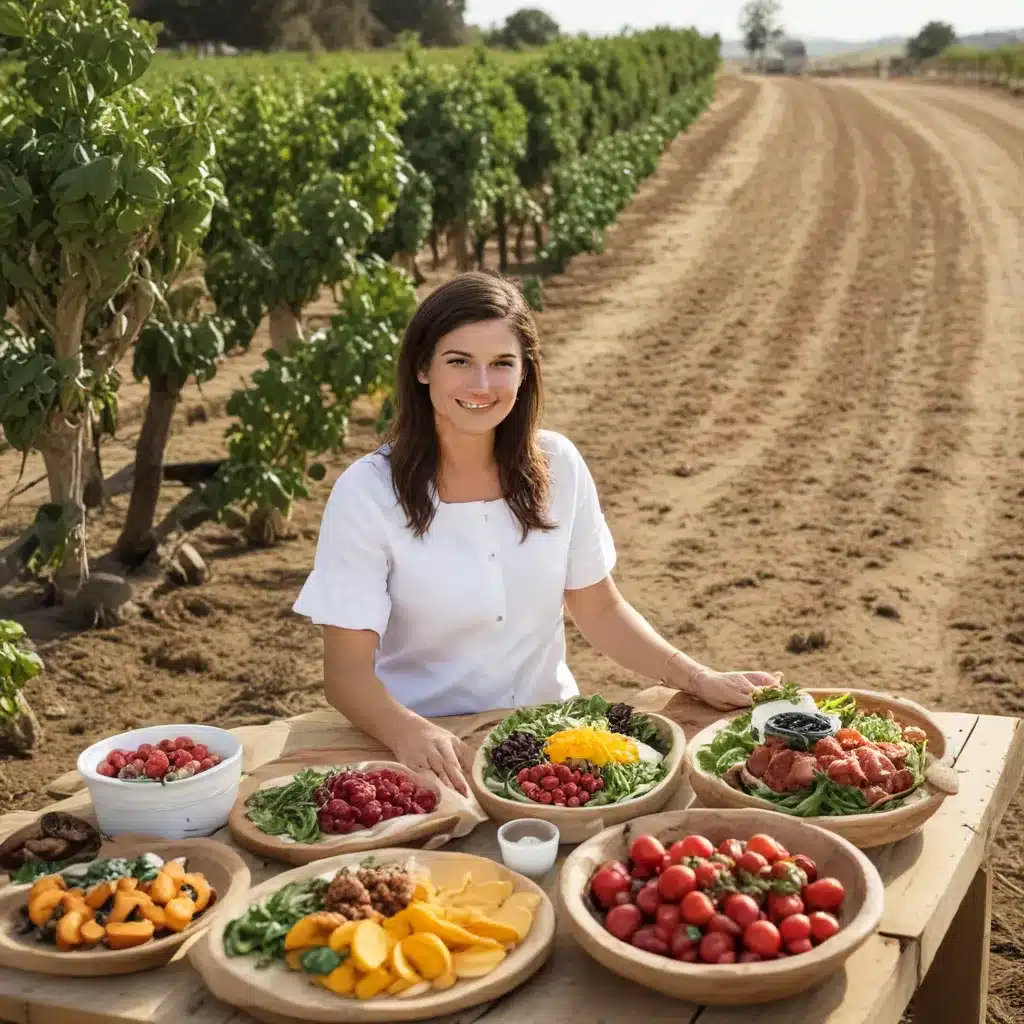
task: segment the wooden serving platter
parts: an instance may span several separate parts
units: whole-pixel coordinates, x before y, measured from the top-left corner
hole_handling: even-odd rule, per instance
[[[255,957],[229,957],[224,949],[223,934],[230,921],[287,884],[319,876],[329,878],[343,867],[356,866],[363,857],[356,853],[319,861],[282,873],[246,893],[236,894],[220,907],[211,925],[189,953],[190,961],[214,996],[241,1009],[254,1018],[274,1024],[302,1021],[362,1024],[376,1024],[429,1019],[488,1002],[519,986],[541,968],[551,952],[555,936],[555,911],[549,898],[537,884],[490,859],[462,853],[389,848],[374,852],[377,863],[404,863],[411,858],[428,869],[437,887],[459,887],[468,871],[472,873],[473,883],[494,880],[512,881],[515,892],[533,892],[540,900],[525,939],[490,973],[478,978],[460,978],[453,987],[409,999],[381,996],[366,1000],[338,995],[310,982],[309,977],[288,969],[283,962],[258,969]]]
[[[134,857],[147,852],[155,853],[166,861],[186,857],[186,871],[203,873],[216,892],[215,902],[183,931],[125,950],[96,949],[66,952],[17,933],[20,907],[26,903],[30,884],[10,885],[0,895],[0,961],[6,966],[52,975],[83,977],[97,977],[126,974],[161,967],[172,959],[183,944],[202,933],[214,919],[218,906],[244,896],[251,881],[250,871],[240,856],[224,844],[210,839],[160,840],[138,835],[124,834],[101,845],[97,858]]]
[[[921,727],[929,737],[926,752],[933,761],[926,780],[901,806],[892,810],[841,816],[824,816],[802,819],[843,837],[862,850],[896,842],[917,832],[940,807],[946,797],[957,791],[957,776],[948,766],[949,755],[947,739],[938,723],[923,707],[905,698],[870,691],[822,688],[807,688],[806,692],[816,699],[852,693],[861,709],[883,713],[890,710],[902,724]],[[763,809],[791,818],[769,801],[735,789],[722,779],[700,768],[697,754],[734,718],[745,712],[739,711],[708,726],[691,739],[686,758],[689,782],[698,800],[706,807]]]
[[[688,1002],[711,1005],[756,1005],[787,998],[809,989],[843,967],[846,960],[873,935],[883,915],[885,888],[877,869],[865,855],[845,839],[798,818],[758,809],[689,809],[647,816],[608,830],[579,846],[565,861],[559,879],[559,898],[574,938],[591,957],[611,971],[655,991]],[[768,962],[729,965],[689,964],[642,950],[612,936],[584,900],[591,876],[607,860],[625,860],[633,837],[654,834],[667,846],[690,833],[702,834],[716,845],[730,837],[745,839],[762,832],[779,840],[791,853],[803,853],[815,861],[820,877],[836,877],[843,883],[845,894],[838,933],[807,953]]]
[[[468,834],[487,817],[475,799],[464,797],[441,783],[435,776],[415,772],[397,762],[380,760],[351,761],[351,751],[326,748],[299,750],[261,766],[243,780],[228,822],[229,833],[239,845],[261,857],[299,866],[348,853],[364,852],[426,840],[431,848]],[[317,843],[295,843],[281,836],[265,834],[247,817],[245,801],[255,790],[268,785],[285,785],[296,773],[305,768],[321,769],[342,766],[352,770],[371,771],[390,768],[407,774],[438,798],[434,810],[426,814],[405,815],[347,835],[327,834]]]
[[[635,799],[593,807],[573,808],[507,799],[491,791],[484,782],[483,771],[485,760],[483,744],[478,748],[472,767],[470,782],[477,799],[490,818],[501,823],[523,818],[536,818],[551,822],[559,828],[561,844],[582,842],[612,825],[618,824],[639,816],[659,811],[669,802],[683,778],[683,765],[687,742],[683,729],[671,719],[659,714],[644,712],[656,726],[662,738],[671,741],[671,749],[667,757],[667,774],[657,786]]]

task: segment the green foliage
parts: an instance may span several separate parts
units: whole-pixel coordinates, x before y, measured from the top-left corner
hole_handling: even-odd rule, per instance
[[[25,629],[19,624],[10,620],[0,620],[0,721],[12,719],[20,713],[18,694],[27,682],[40,674],[43,670],[43,662],[36,653],[24,649],[18,643],[25,637]]]
[[[907,42],[907,57],[914,61],[921,61],[936,57],[955,43],[957,38],[953,26],[947,23],[936,21],[931,21],[923,27],[919,33]]]
[[[773,40],[782,36],[782,30],[778,23],[778,18],[782,5],[776,0],[751,0],[745,3],[741,11],[740,26],[744,48],[751,55],[762,53]]]
[[[508,16],[503,27],[495,32],[488,41],[492,45],[513,48],[546,46],[555,41],[560,35],[560,26],[544,9],[523,7]]]
[[[266,351],[267,365],[253,374],[252,387],[233,394],[226,411],[237,420],[228,431],[228,459],[208,488],[204,499],[214,508],[275,508],[287,516],[294,501],[308,496],[306,479],[322,479],[323,467],[310,459],[343,446],[350,407],[358,396],[390,385],[401,332],[413,313],[417,297],[408,276],[373,256],[356,263],[342,293],[339,312],[328,326],[283,354],[273,350]]]

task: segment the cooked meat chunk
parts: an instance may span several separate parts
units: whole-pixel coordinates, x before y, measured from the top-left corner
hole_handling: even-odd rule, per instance
[[[747,769],[751,774],[758,778],[762,778],[767,770],[772,758],[776,752],[772,747],[763,744],[756,747],[748,757],[746,764]]]
[[[813,783],[817,763],[811,754],[785,748],[774,755],[763,777],[764,784],[776,792],[792,792],[810,787]]]
[[[869,784],[884,784],[889,777],[893,774],[895,770],[891,761],[879,750],[872,747],[860,747],[853,752],[857,759]]]
[[[903,768],[906,760],[906,751],[898,744],[883,742],[877,744],[879,750],[888,757],[897,771]]]
[[[828,766],[827,773],[832,780],[840,784],[862,786],[867,783],[866,777],[855,755],[849,755],[845,757],[837,759]]]

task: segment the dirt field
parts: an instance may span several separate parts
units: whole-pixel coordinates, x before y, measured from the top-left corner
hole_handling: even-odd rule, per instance
[[[590,462],[618,546],[620,587],[660,631],[692,655],[722,669],[779,669],[798,682],[895,690],[938,709],[1024,716],[1024,106],[996,94],[915,84],[762,80],[727,82],[713,109],[669,154],[610,237],[606,254],[581,259],[547,287],[547,310],[540,315],[548,396],[546,424],[573,437]],[[82,745],[118,729],[176,717],[238,726],[321,705],[319,634],[289,609],[312,561],[322,501],[345,462],[374,446],[367,408],[346,455],[296,516],[299,538],[276,549],[251,551],[225,528],[205,527],[196,542],[214,571],[207,586],[159,594],[139,621],[113,630],[58,638],[42,645],[48,673],[32,696],[47,729],[47,742],[36,759],[1,765],[0,809],[41,806],[44,782],[71,767]],[[991,1024],[1024,1018],[1024,800],[1019,793],[998,839]],[[230,362],[202,396],[189,396],[209,417],[176,430],[170,458],[212,457],[223,450],[223,401],[259,360],[257,353]],[[572,634],[571,663],[584,690],[619,695],[648,684],[617,671]],[[126,386],[127,426],[105,455],[109,473],[130,460],[137,427],[130,419],[144,392]],[[53,632],[47,615],[22,615],[31,591],[20,590],[0,606],[0,615],[17,613],[44,642]],[[45,493],[36,486],[4,514],[4,536],[14,537]],[[128,501],[120,496],[100,518],[97,537],[111,541]],[[0,485],[6,495],[18,471],[16,458],[0,456]],[[826,645],[800,652],[803,636],[821,632]],[[42,474],[30,460],[26,482]],[[169,486],[167,506],[183,493]]]

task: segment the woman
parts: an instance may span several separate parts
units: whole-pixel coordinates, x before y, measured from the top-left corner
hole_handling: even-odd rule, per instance
[[[538,429],[542,402],[538,332],[530,309],[514,285],[492,274],[472,272],[457,276],[424,299],[407,328],[397,365],[397,413],[384,446],[350,465],[336,481],[324,512],[314,567],[293,608],[324,627],[325,689],[328,701],[354,724],[386,745],[409,769],[431,771],[462,794],[472,753],[457,737],[424,717],[461,714],[566,699],[579,692],[565,661],[563,603],[584,638],[626,670],[674,686],[721,710],[748,705],[751,691],[775,680],[762,672],[717,672],[698,663],[665,641],[620,595],[611,576],[616,553],[588,467],[573,444],[560,434]]]

